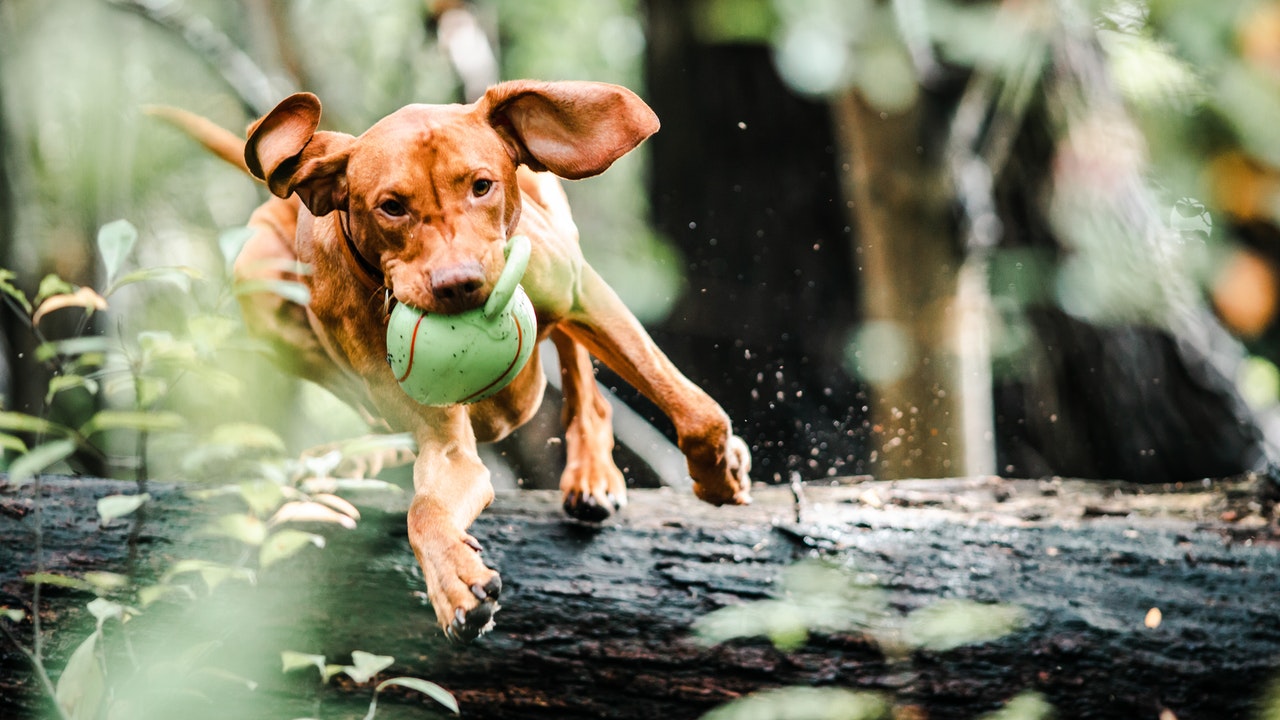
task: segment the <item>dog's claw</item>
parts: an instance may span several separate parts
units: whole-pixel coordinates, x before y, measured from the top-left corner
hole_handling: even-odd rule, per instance
[[[464,543],[478,554],[483,553],[483,549],[479,542],[472,537],[468,536],[463,539]]]
[[[452,642],[456,644],[463,644],[472,641],[490,629],[493,625],[493,616],[499,606],[491,600],[487,600],[468,612],[460,608],[455,610],[453,621],[445,629],[445,635]]]
[[[501,576],[495,575],[493,578],[483,585],[479,583],[472,584],[470,588],[473,594],[481,601],[492,600],[496,600],[500,595],[502,588]]]

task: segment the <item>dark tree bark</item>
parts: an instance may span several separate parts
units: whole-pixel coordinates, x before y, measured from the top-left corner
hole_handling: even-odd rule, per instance
[[[1135,486],[1061,481],[946,480],[803,487],[798,506],[788,488],[762,488],[752,507],[715,509],[669,489],[635,493],[621,520],[599,528],[565,521],[554,492],[505,493],[473,529],[490,563],[504,574],[503,606],[495,629],[470,647],[454,648],[445,644],[423,599],[416,564],[404,536],[404,510],[367,508],[357,531],[330,532],[325,551],[308,551],[260,575],[256,586],[226,583],[215,594],[226,602],[158,604],[128,627],[139,657],[155,644],[177,654],[209,638],[219,641],[206,660],[260,683],[255,692],[218,684],[213,706],[184,695],[183,717],[347,716],[360,714],[371,690],[340,679],[320,688],[313,672],[280,673],[280,649],[318,653],[343,664],[354,649],[395,656],[396,664],[382,676],[410,675],[438,681],[459,697],[465,718],[693,718],[747,692],[788,685],[832,686],[879,691],[936,719],[978,717],[1025,690],[1042,692],[1064,718],[1156,717],[1166,707],[1182,720],[1252,718],[1274,672],[1280,631],[1270,619],[1280,565],[1273,525],[1251,513],[1248,484],[1151,493]],[[778,573],[798,559],[818,556],[865,574],[895,613],[956,598],[1017,604],[1026,610],[1026,626],[1001,640],[943,652],[920,651],[894,662],[866,637],[853,633],[817,634],[798,651],[783,653],[757,639],[706,648],[693,640],[690,625],[716,608],[776,596]],[[93,507],[96,498],[128,487],[107,481],[46,481],[46,564],[51,571],[126,570],[128,524],[98,529]],[[178,557],[234,556],[233,548],[187,534],[213,512],[162,486],[140,537],[137,576],[153,577]],[[30,590],[18,577],[32,568],[30,492],[0,490],[0,563],[0,605],[21,608]],[[88,595],[46,588],[52,668],[59,668],[89,626],[81,609]],[[0,642],[0,717],[22,717],[43,703],[27,667],[7,642]],[[379,703],[379,717],[423,717],[423,697],[391,690]],[[1153,606],[1164,616],[1156,628],[1146,623]]]

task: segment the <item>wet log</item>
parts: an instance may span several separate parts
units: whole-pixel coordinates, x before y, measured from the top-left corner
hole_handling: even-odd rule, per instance
[[[504,573],[503,605],[494,630],[469,647],[451,647],[436,630],[403,529],[403,500],[365,508],[357,530],[328,532],[328,546],[262,571],[255,586],[231,583],[212,593],[230,600],[206,619],[194,620],[187,603],[153,605],[130,632],[134,646],[199,644],[204,625],[218,641],[217,663],[257,682],[257,690],[219,694],[213,717],[360,717],[372,691],[340,677],[323,686],[313,672],[281,673],[279,650],[314,652],[343,663],[355,649],[396,657],[387,673],[431,679],[454,692],[467,718],[696,718],[718,705],[757,690],[792,685],[822,685],[877,691],[934,719],[978,717],[1027,689],[1042,693],[1063,718],[1157,717],[1166,708],[1181,720],[1254,717],[1280,658],[1280,626],[1273,614],[1280,581],[1280,548],[1247,480],[1186,488],[1076,482],[982,479],[846,483],[760,488],[750,508],[711,508],[674,489],[636,491],[622,516],[596,527],[565,520],[554,494],[541,491],[503,493],[475,527],[489,563]],[[873,579],[898,613],[955,597],[1024,607],[1026,626],[1001,640],[945,651],[917,651],[904,659],[889,658],[873,641],[856,633],[816,634],[800,649],[786,653],[757,638],[708,647],[693,638],[691,624],[718,608],[773,597],[779,572],[799,559],[821,555]],[[105,481],[46,480],[43,539],[46,569],[76,574],[92,569],[130,572],[145,582],[177,558],[227,552],[221,541],[191,536],[216,510],[164,487],[141,528],[97,526],[95,499],[126,486]],[[31,596],[20,576],[32,569],[33,504],[29,489],[0,491],[0,606],[21,607]],[[59,668],[87,628],[83,593],[46,587],[44,608],[51,668]],[[22,717],[48,706],[24,659],[0,636],[0,717]],[[424,696],[392,688],[380,698],[378,718],[431,717]],[[206,707],[188,698],[183,714],[198,717]],[[1158,626],[1147,622],[1152,607],[1163,613]],[[174,640],[174,625],[195,635]],[[29,624],[16,631],[29,642]]]

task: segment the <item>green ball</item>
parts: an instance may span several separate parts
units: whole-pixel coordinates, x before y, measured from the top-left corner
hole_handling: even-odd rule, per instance
[[[537,342],[536,316],[530,299],[518,282],[523,273],[529,257],[529,241],[518,235],[508,244],[506,266],[485,307],[454,314],[427,313],[403,303],[396,304],[390,315],[387,328],[387,360],[402,389],[418,403],[436,406],[473,403],[491,396],[507,386],[526,365]]]

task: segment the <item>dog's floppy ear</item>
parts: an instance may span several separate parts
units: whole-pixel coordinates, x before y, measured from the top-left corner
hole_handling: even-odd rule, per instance
[[[491,87],[479,102],[478,109],[513,148],[517,161],[537,170],[547,170],[567,179],[585,178],[603,172],[616,160],[659,129],[659,121],[653,111],[633,92],[620,86],[605,83],[572,81],[562,82],[511,81]]]
[[[311,93],[298,93],[288,97],[249,128],[245,152],[246,165],[254,176],[265,181],[272,193],[285,199],[295,192],[315,216],[322,216],[346,204],[345,171],[353,137],[341,133],[317,131],[321,110],[319,99]]]

